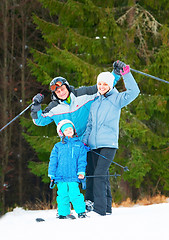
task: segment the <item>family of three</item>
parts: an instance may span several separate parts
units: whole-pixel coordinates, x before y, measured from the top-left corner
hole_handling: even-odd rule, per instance
[[[111,189],[109,179],[109,168],[118,148],[119,124],[121,109],[133,101],[138,95],[140,91],[136,82],[130,71],[130,66],[120,61],[115,61],[113,72],[103,72],[98,75],[96,85],[88,87],[81,87],[77,89],[70,85],[64,77],[57,77],[52,80],[50,84],[51,93],[52,100],[43,112],[41,109],[41,104],[44,98],[42,94],[37,94],[33,99],[33,104],[31,110],[31,115],[34,123],[39,126],[44,126],[54,121],[57,126],[57,131],[62,141],[55,144],[50,156],[48,171],[48,175],[52,182],[57,183],[57,193],[58,215],[60,219],[68,218],[70,213],[70,201],[79,218],[86,218],[86,209],[89,210],[88,206],[92,203],[94,212],[103,216],[112,212],[112,204]],[[79,184],[86,174],[94,177],[87,178],[86,186],[85,199],[79,188]],[[118,92],[115,85],[122,75],[126,90],[123,92]]]

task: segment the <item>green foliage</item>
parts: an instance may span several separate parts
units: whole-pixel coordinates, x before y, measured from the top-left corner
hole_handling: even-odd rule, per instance
[[[151,167],[150,167],[148,159],[147,160],[146,155],[141,149],[136,146],[134,146],[131,151],[131,156],[129,160],[128,161],[128,168],[131,170],[128,172],[124,173],[124,180],[126,180],[130,182],[132,184],[137,188],[140,188],[141,184],[144,180],[145,175],[150,172]]]
[[[59,141],[60,138],[57,136],[56,132],[56,128],[55,124],[51,124],[42,128],[43,127],[38,127],[33,124],[32,125],[32,120],[29,120],[22,117],[21,120],[21,124],[25,126],[27,130],[27,133],[23,133],[23,135],[27,141],[32,147],[36,153],[40,162],[32,161],[30,161],[28,167],[30,168],[31,172],[35,174],[36,175],[41,177],[43,182],[48,182],[47,172],[50,154],[51,151],[55,143]]]
[[[29,167],[31,171],[31,172],[37,176],[42,177],[42,181],[45,183],[48,183],[49,181],[48,174],[47,176],[48,170],[48,164],[44,162],[36,163],[38,162],[29,162],[28,168]]]
[[[48,85],[52,78],[59,75],[63,76],[68,79],[69,83],[77,87],[83,85],[90,85],[95,84],[97,75],[102,71],[112,71],[112,64],[115,60],[119,59],[131,65],[131,67],[155,76],[168,80],[169,78],[169,41],[168,43],[169,30],[166,19],[163,18],[161,13],[166,14],[168,7],[167,1],[161,0],[157,3],[154,1],[140,1],[140,5],[134,3],[134,1],[108,1],[83,0],[75,1],[39,0],[44,8],[48,8],[51,19],[42,19],[35,15],[33,18],[38,30],[41,31],[43,38],[46,43],[46,48],[40,51],[37,49],[32,49],[33,59],[28,60],[33,75],[44,85]],[[116,166],[112,164],[110,171],[113,172],[121,173],[122,177],[118,178],[114,191],[114,195],[118,200],[122,200],[122,192],[115,188],[122,180],[127,182],[131,188],[139,188],[142,193],[149,194],[154,194],[160,192],[169,196],[169,176],[168,172],[169,158],[169,86],[153,79],[134,73],[134,76],[139,85],[141,92],[140,96],[133,102],[122,110],[120,125],[120,133],[119,148],[114,160],[127,167],[131,170],[124,173]],[[27,132],[24,136],[34,149],[38,156],[40,162],[30,162],[29,166],[34,174],[42,177],[43,181],[47,182],[47,168],[50,152],[54,144],[59,140],[56,136],[56,132],[54,124],[44,127],[40,127],[34,126],[30,120],[22,119],[22,124],[27,127]],[[124,87],[122,79],[117,84],[118,91],[123,91]]]

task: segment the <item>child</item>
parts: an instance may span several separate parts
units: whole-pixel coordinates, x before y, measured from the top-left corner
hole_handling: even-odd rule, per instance
[[[85,148],[83,143],[77,137],[74,125],[70,120],[63,120],[58,123],[57,127],[57,131],[60,137],[61,137],[61,141],[55,144],[50,156],[50,160],[48,170],[48,175],[57,185],[58,190],[57,195],[58,211],[59,219],[64,219],[69,218],[70,210],[70,202],[71,202],[79,218],[86,218],[85,209],[85,204],[83,194],[80,193],[79,187],[80,179],[83,179],[85,175],[85,171],[87,163],[86,159],[87,155],[87,152]]]

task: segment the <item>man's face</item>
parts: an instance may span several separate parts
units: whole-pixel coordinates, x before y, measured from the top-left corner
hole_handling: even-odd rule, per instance
[[[62,87],[58,87],[56,91],[55,92],[55,93],[59,99],[63,100],[67,99],[68,95],[69,97],[69,92],[65,85],[60,86]]]

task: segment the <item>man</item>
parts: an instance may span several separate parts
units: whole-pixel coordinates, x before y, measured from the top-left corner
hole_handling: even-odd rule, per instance
[[[50,88],[52,92],[51,98],[52,100],[44,111],[41,110],[41,104],[44,98],[43,94],[37,94],[33,99],[34,104],[31,109],[31,115],[35,124],[39,126],[44,126],[49,124],[54,121],[56,125],[63,119],[67,119],[71,120],[74,124],[78,135],[80,137],[82,136],[86,128],[87,121],[90,109],[90,107],[96,96],[97,91],[97,87],[96,85],[88,87],[81,87],[76,89],[72,86],[70,86],[66,79],[62,77],[57,77],[52,80],[50,84]]]

